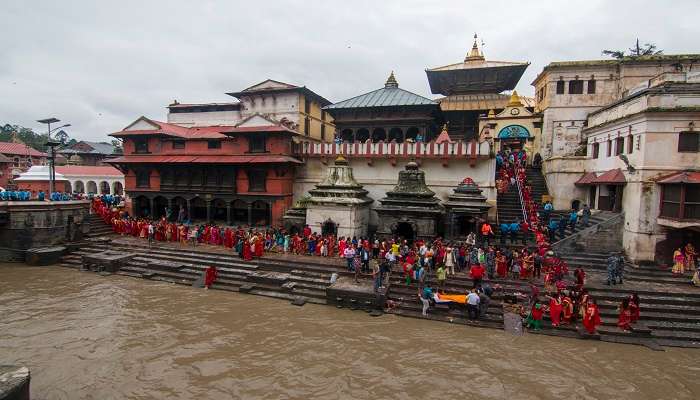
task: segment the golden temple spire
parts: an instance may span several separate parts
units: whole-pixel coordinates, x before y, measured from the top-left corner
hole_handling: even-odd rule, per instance
[[[478,46],[477,41],[478,37],[476,33],[474,35],[474,40],[473,45],[470,51],[464,61],[466,62],[471,61],[481,61],[485,60],[483,53],[480,50]]]
[[[523,106],[523,105],[516,90],[513,90],[509,101],[507,105],[509,107],[514,107]]]
[[[394,75],[394,71],[392,70],[390,75],[387,80],[385,84],[385,88],[398,88],[398,83]]]

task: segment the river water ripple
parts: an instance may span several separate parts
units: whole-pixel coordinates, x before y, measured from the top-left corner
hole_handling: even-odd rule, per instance
[[[697,399],[700,395],[700,351],[673,349],[658,353],[642,347],[532,335],[517,338],[496,330],[481,329],[391,316],[372,318],[363,312],[313,305],[297,307],[275,299],[154,282],[118,276],[105,277],[57,267],[33,267],[0,264],[0,364],[24,364],[32,370],[32,399],[310,399],[385,399],[432,398],[529,399]]]

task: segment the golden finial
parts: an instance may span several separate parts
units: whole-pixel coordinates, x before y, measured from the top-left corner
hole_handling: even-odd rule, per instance
[[[487,116],[489,118],[493,118],[495,117],[495,113],[494,109],[489,109]]]
[[[484,58],[483,54],[479,49],[477,42],[477,35],[475,32],[474,36],[474,40],[473,45],[470,51],[465,59],[465,62],[471,61],[484,60]]]
[[[507,105],[509,107],[514,107],[523,106],[522,102],[521,102],[516,90],[514,90],[511,95],[510,99]]]
[[[342,155],[338,155],[338,156],[335,160],[335,164],[338,165],[347,165],[347,159],[341,154]]]
[[[394,75],[394,71],[392,70],[390,75],[387,80],[385,84],[385,88],[398,88],[398,83]]]

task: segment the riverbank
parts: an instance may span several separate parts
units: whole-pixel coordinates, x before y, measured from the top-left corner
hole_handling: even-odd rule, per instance
[[[212,288],[222,290],[254,294],[292,301],[300,298],[307,302],[337,305],[336,298],[329,299],[327,295],[331,274],[336,273],[342,278],[354,279],[354,275],[345,271],[343,259],[285,255],[270,253],[261,259],[245,262],[222,247],[202,245],[195,248],[184,245],[158,242],[150,249],[144,240],[128,237],[110,236],[111,244],[98,241],[86,243],[75,249],[74,253],[64,257],[62,266],[80,268],[83,255],[92,255],[108,249],[134,256],[118,273],[141,278],[190,285],[199,277],[206,266],[213,265],[219,269],[219,278]],[[683,347],[700,347],[700,291],[687,285],[682,284],[682,280],[673,280],[668,283],[651,282],[645,277],[641,280],[628,279],[626,285],[609,287],[601,284],[604,280],[601,272],[589,268],[587,290],[598,300],[603,322],[597,336],[580,335],[575,325],[567,325],[554,328],[546,321],[540,334],[575,338],[598,339],[610,342],[636,344],[658,349],[662,346]],[[444,307],[433,309],[428,319],[456,324],[503,329],[502,292],[495,295],[486,315],[477,322],[465,319],[462,310]],[[396,273],[392,277],[388,297],[398,305],[392,312],[403,316],[422,318],[415,284],[406,287],[400,275]],[[617,327],[617,305],[634,290],[642,297],[642,310],[640,322],[633,333],[625,333]],[[472,287],[471,280],[463,273],[448,279],[445,290],[454,293],[463,293]],[[505,293],[529,292],[528,282],[507,279],[491,281],[503,287]],[[357,302],[345,297],[343,306],[351,308],[361,308]],[[542,281],[535,282],[542,290]],[[433,276],[428,281],[435,285]]]
[[[655,353],[643,347],[530,335],[515,337],[496,330],[464,327],[387,315],[375,319],[363,313],[310,304],[300,308],[269,298],[188,287],[115,275],[105,276],[57,267],[28,267],[14,264],[0,266],[0,303],[3,307],[0,353],[5,363],[23,363],[32,370],[33,399],[250,398],[453,398],[471,396],[486,399],[546,399],[579,398],[656,399],[671,395],[675,399],[693,399],[700,388],[696,378],[697,350],[672,349]]]

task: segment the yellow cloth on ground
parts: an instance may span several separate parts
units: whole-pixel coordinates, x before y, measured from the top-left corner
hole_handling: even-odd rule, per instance
[[[461,304],[465,304],[466,302],[466,295],[452,294],[446,294],[438,293],[438,298],[441,300],[451,301],[456,302]]]

